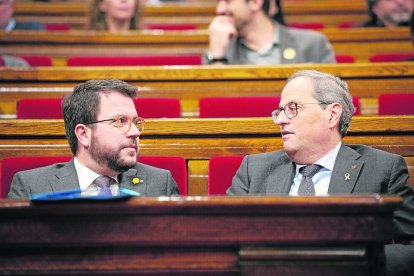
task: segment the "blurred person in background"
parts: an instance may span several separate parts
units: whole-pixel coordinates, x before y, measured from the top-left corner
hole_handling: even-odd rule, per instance
[[[140,24],[141,18],[141,8],[144,1],[138,0],[93,0],[92,2],[90,18],[90,30],[105,30],[113,33],[126,32],[132,30],[137,30],[141,28]]]
[[[411,14],[413,11],[413,0],[367,0],[368,13],[371,19],[359,25],[362,27],[387,27],[408,26],[409,24]]]
[[[15,1],[13,0],[0,0],[0,30],[6,31],[21,30],[44,30],[45,28],[43,24],[36,22],[18,22],[13,18],[15,6]]]

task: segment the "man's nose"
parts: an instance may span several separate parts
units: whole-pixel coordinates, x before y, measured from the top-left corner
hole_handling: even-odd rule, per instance
[[[225,15],[227,11],[227,2],[225,1],[218,1],[217,3],[216,10],[216,14],[219,15]]]

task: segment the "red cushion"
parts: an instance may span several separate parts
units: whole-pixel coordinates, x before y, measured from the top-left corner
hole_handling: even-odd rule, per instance
[[[35,156],[31,157],[9,157],[3,159],[0,165],[0,175],[1,179],[0,183],[1,185],[0,194],[0,198],[7,198],[8,193],[10,189],[11,184],[14,174],[20,171],[32,169],[49,165],[57,163],[67,162],[73,157],[69,156]]]
[[[135,107],[139,115],[144,118],[181,118],[181,108],[179,99],[173,98],[134,98]]]
[[[61,108],[61,98],[45,98],[47,99],[39,98],[35,98],[33,99],[22,99],[17,102],[17,118],[20,119],[63,119],[63,114]]]
[[[409,59],[414,57],[414,53],[391,53],[389,54],[380,54],[372,55],[369,60],[371,61],[369,62],[400,62],[409,60]]]
[[[179,189],[181,195],[186,196],[187,194],[187,168],[186,161],[183,157],[169,156],[139,156],[138,158],[139,162],[156,167],[166,169],[170,171],[173,177],[176,182]]]
[[[351,55],[336,55],[336,59],[337,63],[353,63],[355,62],[355,58]]]
[[[145,26],[147,27],[145,28],[152,30],[191,30],[195,30],[197,29],[197,25],[193,24],[149,24]]]
[[[70,24],[64,24],[66,23],[60,24],[55,24],[47,23],[49,24],[45,24],[45,30],[50,31],[69,31],[71,28]]]
[[[226,191],[231,185],[233,177],[236,173],[243,159],[243,156],[216,156],[211,158],[209,162],[208,177],[208,195],[225,195]]]
[[[3,59],[1,55],[0,56],[0,66],[4,66],[5,64]]]
[[[201,98],[199,101],[199,118],[215,118],[238,117],[270,117],[272,111],[279,107],[280,97],[221,97]]]
[[[362,114],[360,112],[360,107],[359,98],[356,96],[352,96],[352,101],[355,108],[355,111],[353,115],[358,115]]]
[[[324,23],[318,22],[296,22],[294,23],[289,23],[288,26],[289,27],[304,29],[313,29],[315,30],[322,29],[325,27]]]
[[[341,29],[350,28],[358,27],[360,23],[361,22],[342,22],[338,23],[337,27]]]
[[[378,115],[414,115],[414,93],[410,94],[383,94],[378,97]]]
[[[30,65],[31,66],[52,66],[52,61],[51,57],[45,56],[18,56],[26,60]]]
[[[201,55],[177,56],[164,56],[158,55],[160,56],[89,56],[71,57],[67,59],[67,65],[70,66],[153,66],[176,65],[202,65],[202,59]]]

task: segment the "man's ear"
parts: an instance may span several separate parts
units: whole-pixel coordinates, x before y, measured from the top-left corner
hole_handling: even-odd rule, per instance
[[[330,115],[329,122],[329,126],[331,127],[335,127],[339,124],[340,118],[342,114],[342,106],[338,103],[333,103],[328,107],[329,113],[329,117]]]
[[[262,6],[264,5],[264,0],[248,0],[248,5],[250,6],[251,10],[255,11],[262,10]],[[271,1],[273,0],[268,0]]]
[[[81,146],[85,148],[88,148],[90,145],[91,138],[92,134],[91,129],[86,126],[87,125],[81,124],[77,124],[75,128],[75,134],[77,138],[78,142],[78,147]]]

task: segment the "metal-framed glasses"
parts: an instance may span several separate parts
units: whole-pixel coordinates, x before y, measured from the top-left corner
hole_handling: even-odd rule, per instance
[[[318,104],[322,105],[326,105],[330,104],[325,102],[305,103],[300,103],[290,102],[283,107],[281,107],[273,111],[271,114],[273,120],[275,123],[277,118],[283,110],[287,118],[291,119],[297,116],[298,115],[298,111],[302,105],[311,104]]]
[[[120,117],[90,122],[84,123],[86,125],[94,124],[104,122],[111,122],[113,126],[117,127],[119,129],[124,133],[127,133],[130,129],[132,124],[134,124],[137,129],[138,129],[140,133],[142,133],[144,129],[145,121],[143,118],[139,117],[131,118],[124,116],[120,116]]]

